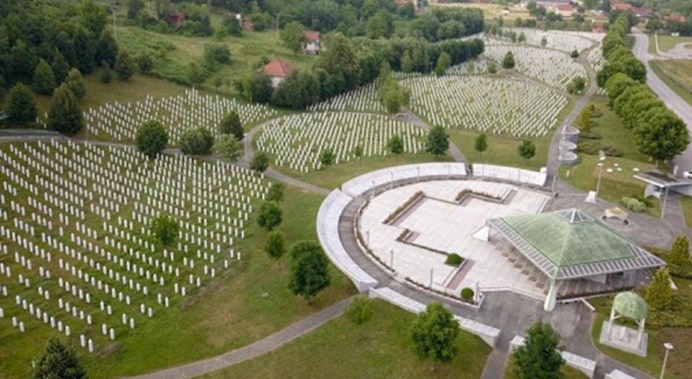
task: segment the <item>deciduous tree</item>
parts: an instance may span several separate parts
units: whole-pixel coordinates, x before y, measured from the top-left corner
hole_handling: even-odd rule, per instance
[[[420,314],[414,321],[411,331],[411,336],[416,354],[422,359],[428,359],[447,363],[452,361],[458,352],[458,348],[456,341],[459,331],[459,324],[453,317],[452,313],[443,307],[441,303],[437,302],[427,304],[426,311]]]
[[[403,140],[400,135],[396,134],[397,135],[392,136],[390,140],[388,142],[388,148],[392,154],[396,156],[398,161],[398,156],[402,154],[404,150],[404,145]]]
[[[231,162],[237,161],[240,156],[242,152],[242,146],[238,140],[233,136],[229,134],[222,134],[215,143],[214,148],[215,152],[223,158]]]
[[[331,279],[328,270],[328,261],[322,249],[318,243],[310,241],[301,241],[292,247],[291,252],[291,273],[290,277],[289,288],[294,294],[303,296],[310,303],[317,294],[331,284]]]
[[[265,252],[271,257],[276,260],[279,260],[285,251],[283,234],[279,231],[273,231],[268,234],[267,240],[264,247]]]
[[[520,347],[514,352],[515,364],[514,374],[519,379],[557,379],[561,378],[561,367],[564,362],[559,349],[560,336],[550,325],[539,320],[528,329],[524,345]]]
[[[530,159],[535,155],[535,145],[532,140],[524,139],[520,144],[518,148],[518,154],[523,158],[528,161]]]
[[[269,159],[267,155],[263,152],[258,152],[260,153],[255,154],[250,163],[250,168],[254,171],[261,173],[265,171],[269,166]]]
[[[150,229],[151,227],[151,233],[155,240],[163,246],[171,246],[179,236],[179,224],[177,220],[170,216],[165,214],[160,214],[152,219]]]
[[[10,91],[8,98],[8,103],[7,114],[10,123],[18,125],[27,125],[35,122],[37,117],[37,108],[35,100],[31,91],[28,87],[21,83],[17,83]]]
[[[42,59],[40,59],[38,64],[34,72],[33,79],[33,88],[36,93],[43,95],[50,95],[56,87],[56,80],[53,71],[51,67],[47,62]]]
[[[219,127],[220,133],[225,134],[230,134],[240,141],[244,138],[244,132],[242,124],[239,116],[237,112],[232,111],[225,115]]]
[[[441,126],[437,125],[430,129],[428,133],[426,144],[426,150],[427,152],[437,156],[441,156],[445,154],[449,147],[449,137],[445,129]]]
[[[303,46],[303,44],[307,42],[307,39],[304,33],[305,29],[303,25],[295,21],[293,21],[288,23],[280,30],[279,35],[283,46],[292,51],[296,53],[300,52]]]
[[[355,296],[345,311],[345,315],[348,320],[354,324],[361,325],[369,321],[373,317],[374,313],[374,309],[371,301],[368,297],[364,296]]]
[[[282,220],[282,212],[281,208],[277,202],[271,201],[264,201],[259,208],[257,221],[259,226],[266,230],[270,231],[277,227],[281,224]]]
[[[66,85],[73,93],[79,100],[86,94],[86,90],[84,84],[83,78],[80,71],[76,68],[72,68],[69,72],[67,77],[64,82]]]
[[[475,142],[475,146],[474,144],[475,150],[480,154],[478,155],[482,157],[482,153],[487,150],[488,146],[487,139],[486,135],[483,132],[476,137]]]
[[[138,129],[136,136],[136,143],[138,150],[150,158],[154,158],[166,148],[169,139],[167,131],[161,123],[155,120],[145,121]]]
[[[214,146],[214,138],[210,131],[207,128],[201,127],[200,128],[190,129],[187,130],[181,135],[179,143],[181,151],[185,154],[200,155],[209,154]]]
[[[135,67],[134,64],[126,51],[123,50],[118,53],[116,62],[114,68],[117,74],[118,78],[122,81],[126,81],[130,79],[133,75],[135,71]]]

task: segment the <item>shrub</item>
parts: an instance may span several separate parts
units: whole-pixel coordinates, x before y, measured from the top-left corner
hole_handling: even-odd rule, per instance
[[[579,134],[579,138],[582,139],[595,140],[602,139],[602,137],[600,134],[593,132],[582,132]]]
[[[168,133],[162,124],[155,120],[151,120],[144,123],[138,128],[136,136],[136,143],[138,150],[150,158],[154,158],[166,148],[168,141]]]
[[[463,262],[463,258],[457,254],[456,253],[452,253],[448,255],[446,259],[445,264],[452,266],[458,266]]]
[[[601,150],[605,153],[606,156],[618,157],[622,157],[623,156],[623,152],[618,149],[614,147],[609,145],[604,145]]]
[[[208,154],[211,150],[214,144],[214,137],[208,129],[204,128],[199,128],[195,129],[187,129],[182,135],[180,139],[180,149],[185,154]]]
[[[622,205],[626,207],[628,209],[638,213],[642,212],[646,210],[646,204],[640,201],[635,198],[629,197],[623,197],[621,200]]]
[[[470,288],[466,287],[461,290],[461,297],[464,302],[469,302],[469,303],[473,301],[474,294],[475,294],[473,290]]]
[[[257,221],[259,226],[266,230],[270,231],[277,227],[281,224],[282,220],[282,212],[281,208],[277,202],[271,201],[265,201],[260,205],[258,215]]]
[[[592,140],[586,140],[588,141],[583,141],[578,144],[577,150],[578,152],[582,152],[589,155],[597,155],[600,150],[601,150],[601,146],[600,142]]]

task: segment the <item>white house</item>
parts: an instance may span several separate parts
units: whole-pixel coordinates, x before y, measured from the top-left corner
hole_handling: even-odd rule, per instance
[[[321,47],[320,37],[320,33],[316,31],[305,31],[304,34],[306,40],[303,46],[303,51],[308,54],[312,54],[315,55],[319,54]]]
[[[263,69],[263,72],[271,78],[271,83],[273,88],[277,88],[282,81],[291,74],[294,69],[294,67],[288,62],[277,59],[270,61]]]

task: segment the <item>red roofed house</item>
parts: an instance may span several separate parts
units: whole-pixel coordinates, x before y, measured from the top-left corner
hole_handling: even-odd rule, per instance
[[[687,22],[687,20],[684,16],[678,15],[668,15],[670,16],[665,16],[664,19],[666,21],[678,23],[683,23]]]
[[[272,87],[277,88],[281,82],[293,72],[294,68],[290,63],[282,60],[275,59],[270,62],[264,66],[263,70],[264,74],[268,75],[271,79]]]
[[[569,4],[557,4],[556,7],[556,14],[562,15],[564,17],[571,16],[574,11],[573,7]]]
[[[634,14],[639,18],[645,20],[651,19],[653,17],[653,13],[651,9],[644,7],[632,7],[630,11]]]
[[[632,5],[628,3],[620,3],[612,2],[611,5],[611,10],[618,11],[630,11],[630,10],[632,7]]]
[[[604,23],[594,23],[592,27],[592,33],[606,33],[606,31],[607,31]]]
[[[321,48],[320,39],[320,33],[316,31],[305,31],[304,34],[306,38],[306,42],[303,45],[303,51],[306,53],[315,55],[319,54]]]
[[[167,21],[168,19],[169,25],[170,24],[175,27],[180,27],[186,20],[186,13],[181,11],[181,12],[174,13],[168,16]]]

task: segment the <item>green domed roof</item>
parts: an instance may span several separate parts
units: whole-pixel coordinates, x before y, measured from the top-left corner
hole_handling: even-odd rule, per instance
[[[647,304],[643,298],[634,292],[622,292],[615,296],[613,304],[613,308],[622,315],[639,321],[646,318],[647,314]]]

